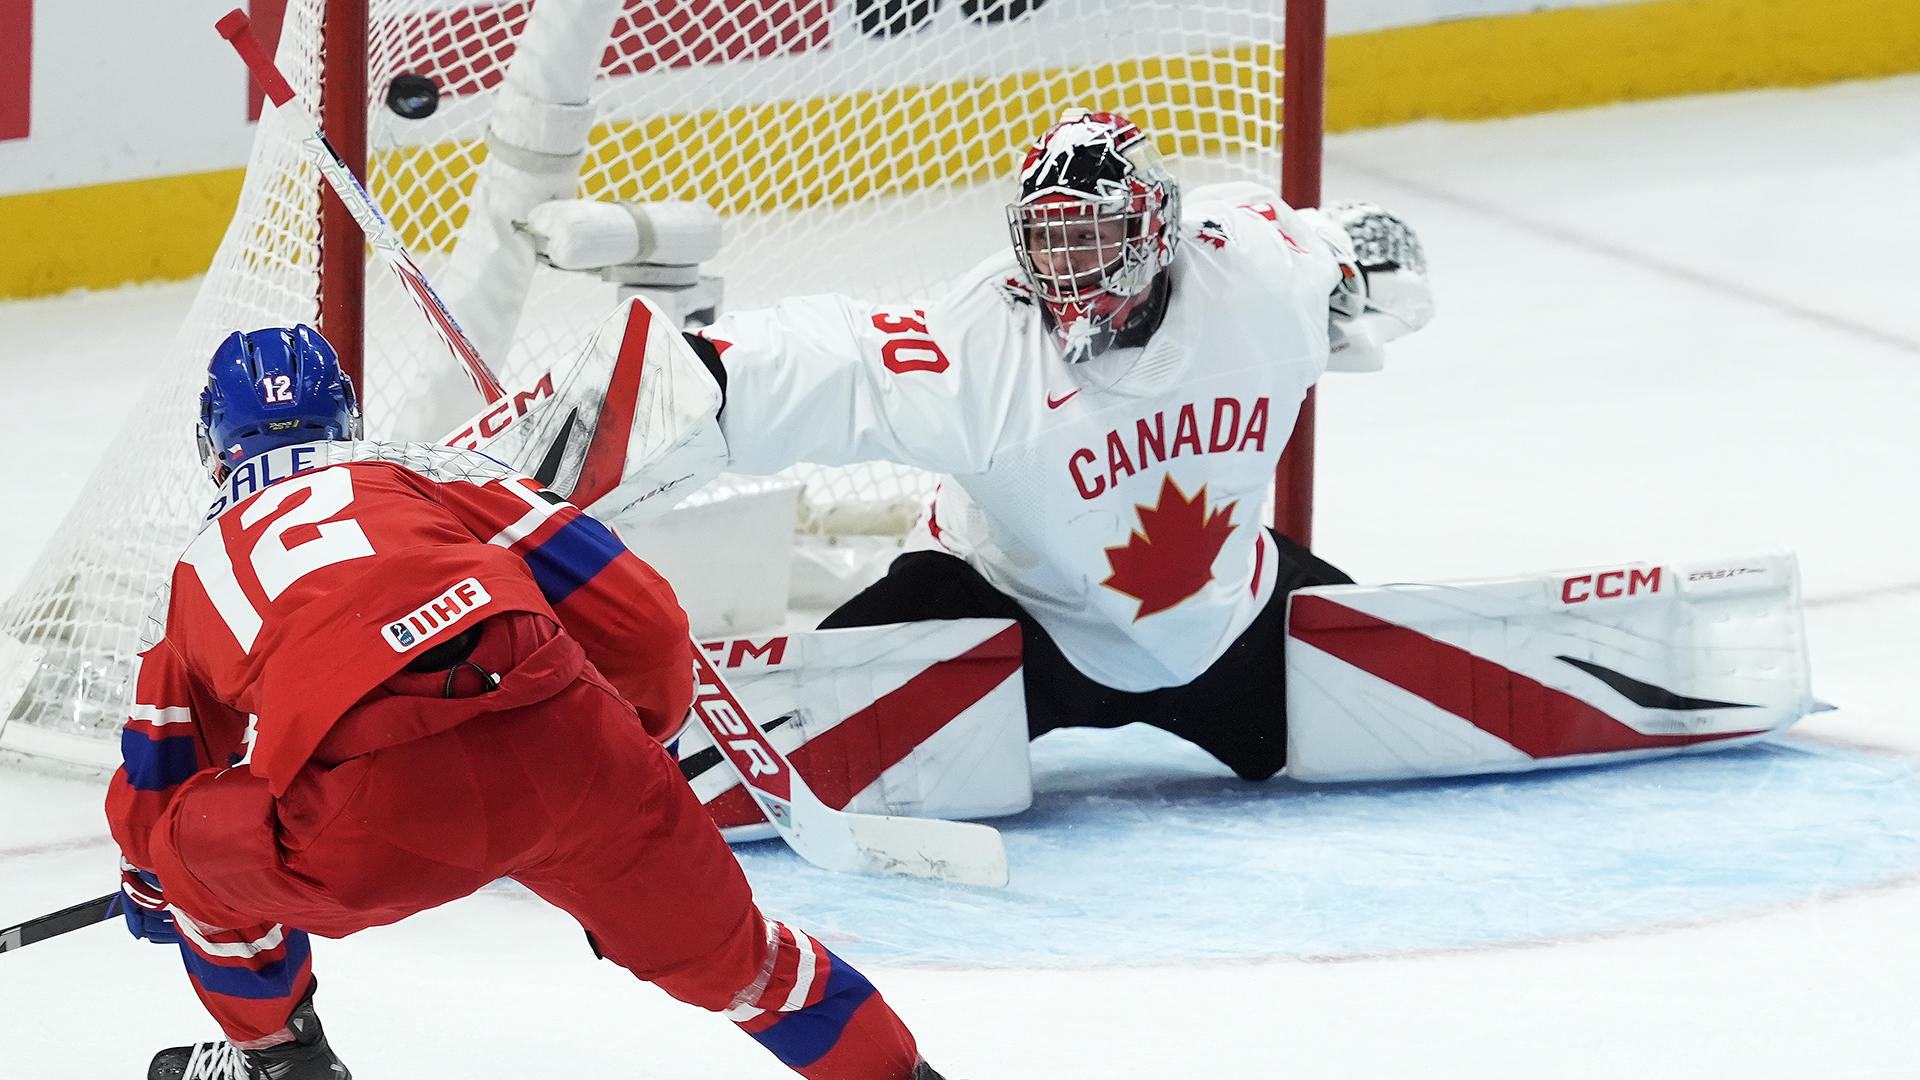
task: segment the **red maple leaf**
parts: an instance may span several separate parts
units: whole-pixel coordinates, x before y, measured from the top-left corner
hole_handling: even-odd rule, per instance
[[[1204,484],[1189,500],[1169,476],[1163,479],[1157,506],[1136,505],[1141,528],[1131,532],[1127,544],[1104,549],[1113,573],[1101,584],[1141,602],[1134,620],[1171,608],[1200,591],[1214,576],[1210,567],[1235,526],[1230,523],[1237,501],[1209,514]]]

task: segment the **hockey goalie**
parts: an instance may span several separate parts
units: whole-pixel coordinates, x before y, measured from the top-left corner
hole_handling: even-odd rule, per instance
[[[1180,189],[1141,130],[1119,114],[1070,110],[1028,151],[1007,216],[1011,243],[944,298],[919,306],[876,306],[833,294],[789,299],[768,310],[729,313],[683,342],[650,321],[646,371],[610,375],[642,316],[637,306],[613,316],[585,365],[599,370],[569,402],[562,393],[487,448],[530,469],[550,460],[564,492],[582,416],[612,415],[631,449],[622,465],[594,470],[577,502],[617,523],[654,513],[720,470],[768,474],[797,462],[899,461],[946,475],[908,545],[883,578],[794,640],[742,642],[716,648],[784,680],[761,707],[771,715],[806,711],[808,656],[841,658],[825,666],[855,671],[888,655],[879,635],[951,626],[950,642],[917,658],[972,656],[999,632],[1018,639],[1017,714],[1026,738],[1058,728],[1152,724],[1200,746],[1244,779],[1360,780],[1525,769],[1725,746],[1782,728],[1811,708],[1793,562],[1784,555],[1691,566],[1641,564],[1448,586],[1366,587],[1261,522],[1263,500],[1304,395],[1325,370],[1378,370],[1386,342],[1424,326],[1433,312],[1419,237],[1395,214],[1363,202],[1297,211],[1257,184]],[[890,813],[986,814],[1024,806],[1019,789],[884,796],[886,765],[942,730],[920,709],[861,719],[830,753],[843,799],[878,799]],[[1023,763],[996,748],[949,770],[975,777]],[[806,730],[786,733],[791,750],[858,711],[856,702]],[[914,784],[938,785],[945,773],[920,769]]]

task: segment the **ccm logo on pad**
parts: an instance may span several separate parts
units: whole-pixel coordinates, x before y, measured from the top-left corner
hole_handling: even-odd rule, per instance
[[[1656,593],[1661,589],[1663,567],[1654,567],[1649,569],[1629,568],[1567,578],[1563,582],[1560,598],[1562,603],[1571,604],[1594,599],[1609,599],[1640,594],[1641,592]]]
[[[394,651],[403,653],[432,638],[473,610],[490,602],[490,595],[476,578],[469,577],[453,586],[409,615],[385,626],[383,636]]]

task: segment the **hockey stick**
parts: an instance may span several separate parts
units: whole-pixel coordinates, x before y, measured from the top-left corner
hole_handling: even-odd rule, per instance
[[[692,712],[700,720],[726,762],[793,850],[810,863],[835,871],[925,877],[967,884],[1003,887],[1009,880],[1004,844],[998,831],[985,825],[941,820],[849,813],[829,807],[813,793],[792,763],[769,742],[696,644],[694,652],[698,685]]]
[[[405,248],[397,232],[326,138],[318,120],[296,100],[293,90],[251,30],[246,12],[236,9],[216,22],[217,31],[232,44],[281,116],[303,134],[301,146],[360,227],[367,242],[391,270],[490,404],[504,397],[504,389]]]
[[[111,919],[119,913],[117,902],[122,893],[116,892],[45,915],[0,930],[0,953],[19,948],[87,926]]]

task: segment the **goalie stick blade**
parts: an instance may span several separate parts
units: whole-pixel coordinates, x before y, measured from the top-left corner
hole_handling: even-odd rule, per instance
[[[15,949],[110,919],[118,913],[116,905],[121,893],[116,892],[0,930],[0,953]]]

